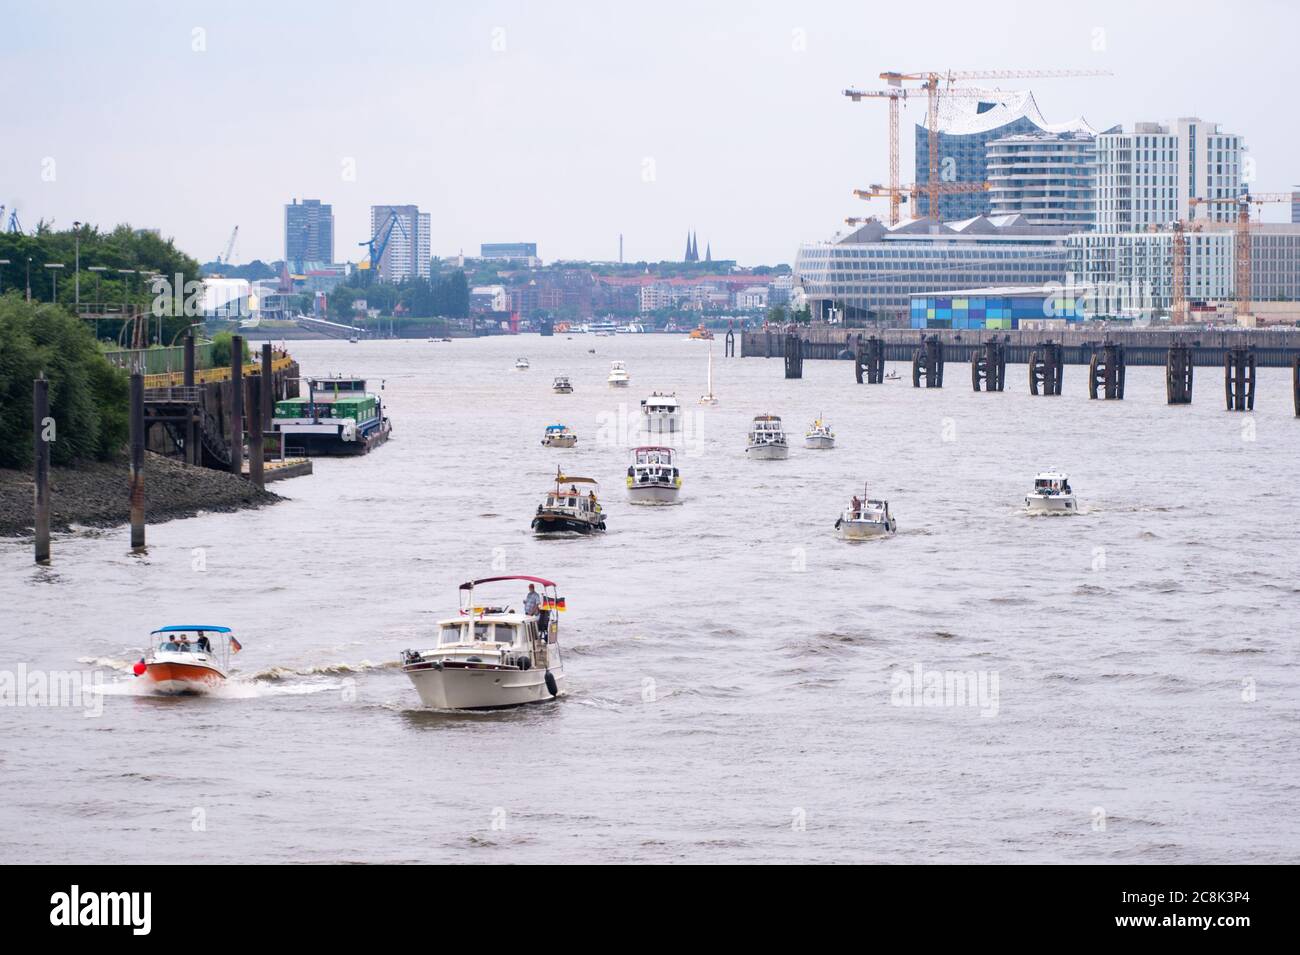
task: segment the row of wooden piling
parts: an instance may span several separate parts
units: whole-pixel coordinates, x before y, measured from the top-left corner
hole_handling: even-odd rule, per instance
[[[244,405],[258,410],[249,417],[249,480],[261,490],[265,485],[264,425],[271,420],[273,404],[273,355],[270,343],[263,343],[260,356],[260,376],[243,375],[243,336],[232,336],[231,395],[230,419],[231,471],[239,476],[243,474]],[[33,415],[35,498],[35,559],[38,564],[48,564],[51,556],[50,531],[50,443],[55,437],[54,424],[49,414],[49,382],[42,373],[33,383]],[[131,374],[129,384],[129,467],[128,482],[130,538],[133,553],[145,550],[145,455],[148,427],[144,376],[138,372]],[[201,424],[192,410],[188,413],[184,431],[186,464],[201,466],[200,435]],[[184,339],[183,376],[185,394],[192,396],[196,378],[194,340],[191,334]]]

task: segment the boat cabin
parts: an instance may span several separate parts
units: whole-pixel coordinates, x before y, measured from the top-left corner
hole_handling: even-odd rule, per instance
[[[750,437],[751,443],[781,443],[785,441],[785,437],[781,417],[769,415],[761,415],[754,418]]]
[[[646,446],[633,449],[633,462],[628,468],[628,477],[634,484],[675,484],[679,477],[679,471],[675,464],[675,455],[671,448],[655,446]]]
[[[1034,484],[1034,493],[1049,495],[1067,495],[1072,493],[1072,489],[1069,483],[1068,475],[1059,472],[1051,471],[1041,473],[1036,476]]]
[[[678,412],[680,406],[675,394],[666,395],[655,392],[649,397],[641,401],[641,407],[642,413],[647,415],[656,414],[674,414]]]

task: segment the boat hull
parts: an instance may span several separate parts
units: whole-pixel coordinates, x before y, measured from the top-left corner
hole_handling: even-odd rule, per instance
[[[678,503],[680,489],[674,486],[656,485],[634,486],[628,486],[628,494],[629,502],[634,504],[657,505],[669,505]]]
[[[607,382],[610,388],[627,388],[631,382],[626,379],[612,379]]]
[[[1025,501],[1026,512],[1030,514],[1062,516],[1071,515],[1077,513],[1077,502],[1073,496],[1064,496],[1060,495],[1052,496],[1028,495]]]
[[[542,445],[548,447],[571,448],[576,445],[577,436],[566,436],[561,438],[545,439],[542,440]]]
[[[153,692],[172,695],[204,693],[222,684],[226,677],[217,669],[199,664],[156,661],[147,663],[144,677]]]
[[[296,430],[291,426],[280,429],[286,446],[291,450],[301,449],[307,456],[356,456],[365,454],[387,441],[391,434],[391,423],[386,419],[357,434],[355,440],[345,441],[339,431],[316,431]]]
[[[531,523],[532,529],[539,535],[578,534],[591,534],[605,531],[605,523],[602,517],[598,522],[591,522],[577,519],[567,515],[557,515],[545,513],[535,516]]]
[[[564,678],[562,666],[549,670],[558,693],[552,694],[546,682],[547,669],[520,670],[486,666],[482,667],[444,667],[404,668],[424,705],[431,708],[458,710],[486,710],[508,708],[551,701],[564,691]]]
[[[895,531],[893,525],[883,522],[849,521],[841,521],[838,528],[839,537],[845,540],[869,540],[892,536]]]
[[[755,460],[783,460],[787,458],[789,450],[788,445],[764,444],[766,445],[751,445],[746,448],[746,456]]]
[[[835,445],[835,438],[830,436],[820,435],[807,435],[804,442],[806,448],[813,449],[832,449]]]

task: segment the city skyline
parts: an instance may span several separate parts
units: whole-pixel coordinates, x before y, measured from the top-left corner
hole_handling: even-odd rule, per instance
[[[1245,4],[1258,16],[1222,19],[1206,3],[1145,9],[1104,3],[1077,14],[1014,3],[991,32],[984,11],[940,3],[943,33],[882,30],[873,12],[844,5],[699,8],[678,4],[614,12],[590,3],[543,11],[505,2],[443,13],[403,2],[358,9],[339,4],[237,10],[211,3],[164,4],[137,2],[104,9],[57,5],[8,9],[0,59],[12,86],[39,74],[41,91],[7,110],[7,150],[0,157],[0,203],[16,206],[29,230],[39,219],[156,228],[202,262],[217,258],[234,226],[241,228],[236,262],[282,257],[284,204],[307,195],[334,206],[336,258],[363,259],[371,205],[410,203],[431,214],[431,253],[472,255],[485,242],[536,240],[543,258],[617,261],[622,234],[625,261],[680,259],[683,222],[742,264],[792,263],[800,241],[829,238],[849,215],[885,215],[885,202],[853,200],[850,190],[887,179],[884,104],[847,102],[842,88],[882,86],[875,74],[886,69],[1106,69],[1111,77],[1000,84],[1031,90],[1050,119],[1084,116],[1096,127],[1201,115],[1244,137],[1259,191],[1286,191],[1300,176],[1292,164],[1300,134],[1277,118],[1267,96],[1241,97],[1222,49],[1250,49],[1256,61],[1283,63],[1300,14],[1277,2]],[[95,50],[107,44],[148,67],[99,80]],[[924,114],[914,103],[903,110],[904,170],[912,166],[912,128]],[[1264,221],[1283,221],[1289,210],[1265,209]]]

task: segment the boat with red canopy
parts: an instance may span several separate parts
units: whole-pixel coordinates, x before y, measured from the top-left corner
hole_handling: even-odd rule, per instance
[[[564,673],[558,640],[559,616],[566,608],[555,582],[530,575],[506,575],[469,581],[459,586],[459,615],[438,621],[436,643],[425,649],[402,650],[401,667],[416,689],[424,705],[440,709],[498,709],[552,700],[563,692]],[[528,584],[517,603],[497,597],[486,598],[486,587],[505,583]]]

